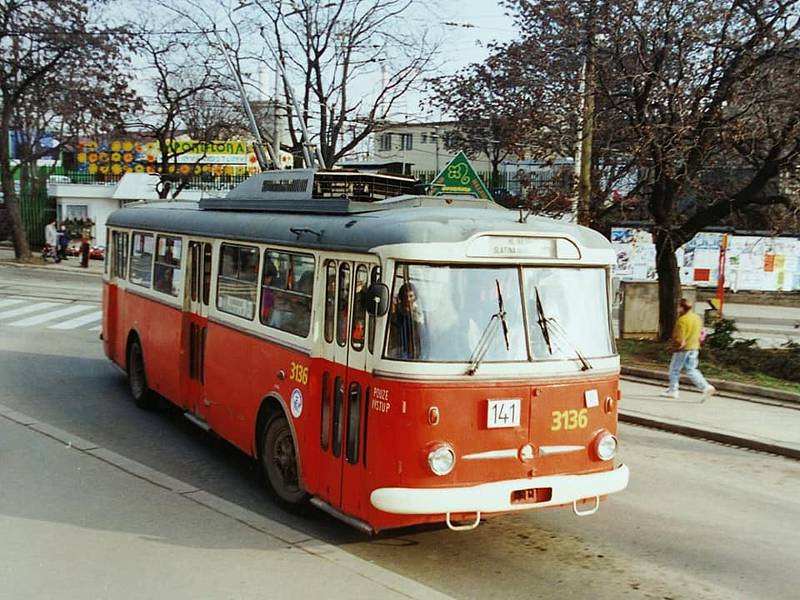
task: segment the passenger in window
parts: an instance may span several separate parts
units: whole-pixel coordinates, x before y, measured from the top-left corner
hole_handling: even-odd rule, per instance
[[[358,349],[363,346],[365,331],[366,299],[366,279],[357,278],[355,286],[354,299],[353,321],[351,337],[352,342],[355,348]]]
[[[390,316],[389,347],[388,353],[390,357],[413,360],[422,357],[422,332],[424,325],[424,319],[423,314],[417,302],[416,287],[411,283],[404,283],[400,288],[397,295],[393,301]]]
[[[267,325],[272,325],[271,321],[275,303],[275,299],[273,291],[271,287],[277,274],[277,270],[272,262],[266,261],[262,283],[261,307],[260,312],[261,322]]]
[[[155,269],[154,290],[169,294],[173,294],[173,269],[157,264]]]

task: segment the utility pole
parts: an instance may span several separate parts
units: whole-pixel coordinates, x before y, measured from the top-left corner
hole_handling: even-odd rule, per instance
[[[280,83],[277,67],[275,71],[274,84],[273,109],[273,135],[272,135],[275,158],[278,162],[275,166],[276,170],[281,168],[280,161],[280,137],[278,115],[279,82]]]
[[[433,136],[435,141],[435,173],[434,178],[438,175],[440,171],[439,154],[439,126],[434,126],[434,132]]]

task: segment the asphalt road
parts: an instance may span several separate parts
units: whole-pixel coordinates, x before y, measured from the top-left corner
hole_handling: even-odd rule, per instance
[[[630,488],[606,501],[596,515],[580,519],[567,510],[531,512],[489,520],[470,533],[455,533],[441,527],[415,528],[368,538],[320,512],[295,517],[271,503],[251,462],[238,451],[195,428],[177,412],[166,409],[150,413],[136,409],[128,397],[125,380],[103,357],[95,321],[69,328],[53,329],[73,316],[19,327],[22,316],[2,316],[21,304],[0,308],[0,399],[4,404],[265,516],[342,547],[349,552],[458,598],[794,598],[800,585],[800,573],[796,567],[800,544],[796,531],[800,520],[800,462],[626,425],[621,426],[622,460],[632,468]],[[29,274],[23,270],[0,266],[0,300],[24,297],[26,306],[44,301],[87,306],[82,314],[91,314],[100,297],[99,278],[39,271]]]

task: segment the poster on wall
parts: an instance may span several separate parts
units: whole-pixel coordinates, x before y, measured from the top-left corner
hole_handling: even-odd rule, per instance
[[[800,290],[800,238],[794,237],[770,238],[766,237],[729,235],[726,256],[725,286],[735,291],[744,290]],[[650,232],[628,228],[612,228],[611,235],[617,259],[614,275],[624,280],[657,280],[657,275],[655,268],[656,253]],[[703,287],[716,287],[719,275],[719,262],[723,233],[703,233],[697,235],[675,252],[681,283]]]

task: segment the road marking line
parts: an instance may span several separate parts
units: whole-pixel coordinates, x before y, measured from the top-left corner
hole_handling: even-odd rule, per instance
[[[102,325],[98,325],[98,326],[93,327],[88,330],[90,331],[98,331],[102,329]]]
[[[10,318],[29,313],[47,309],[57,306],[61,306],[60,304],[52,302],[42,302],[30,305],[29,305],[6,311],[0,313],[0,319]]]
[[[73,319],[49,326],[48,329],[73,329],[81,326],[102,319],[102,311],[99,310]]]
[[[57,319],[62,317],[94,308],[93,306],[87,305],[70,305],[65,308],[43,314],[30,317],[10,323],[11,326],[18,327],[24,327],[38,324]]]
[[[18,304],[24,301],[23,299],[15,299],[11,298],[13,299],[8,299],[0,300],[0,308],[1,308],[14,305],[14,304]]]

